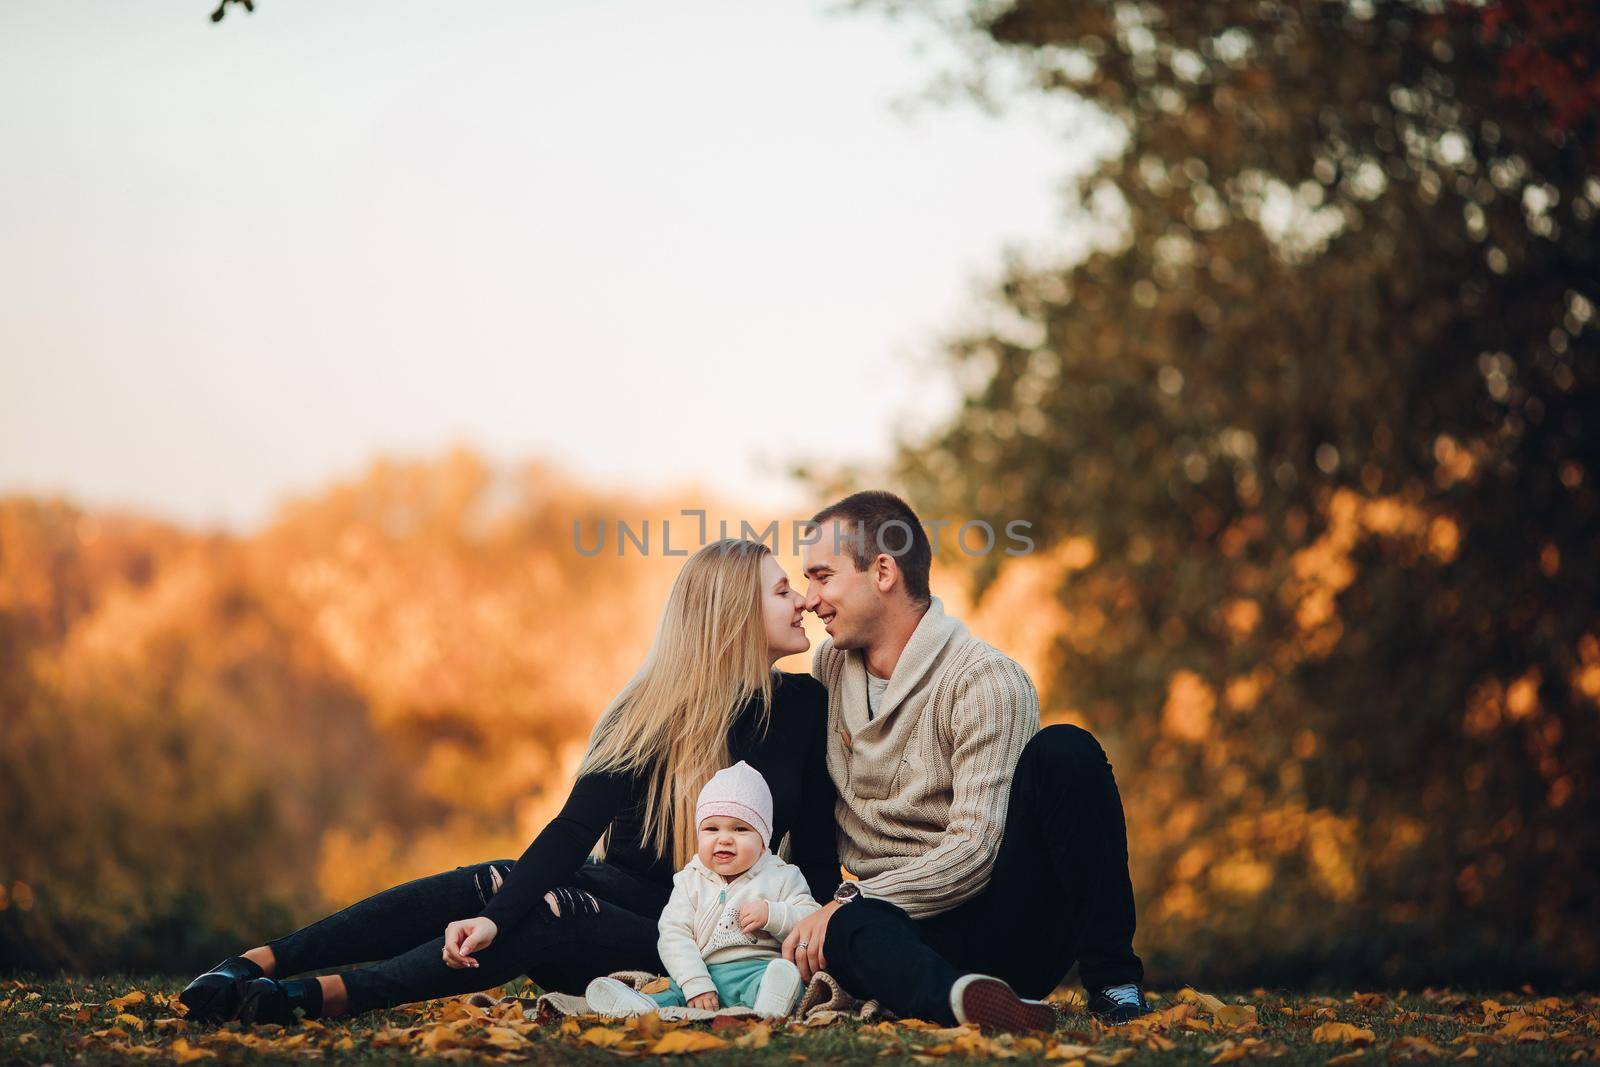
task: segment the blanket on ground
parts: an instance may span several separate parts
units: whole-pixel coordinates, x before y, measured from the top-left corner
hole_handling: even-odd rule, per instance
[[[841,1017],[865,1021],[892,1017],[875,1000],[859,1001],[844,990],[834,978],[825,972],[817,972],[807,986],[793,1018],[807,1025],[822,1025]],[[481,992],[470,995],[468,1002],[478,1007],[493,1008],[512,1002],[519,1002],[528,1021],[541,1022],[554,1017],[588,1014],[592,1012],[583,996],[554,992],[546,993],[536,998],[518,997],[493,997]],[[742,1007],[725,1007],[715,1011],[685,1007],[664,1007],[658,1012],[663,1019],[671,1021],[707,1021],[719,1016],[754,1016],[753,1009]],[[621,971],[609,975],[638,989],[659,979],[656,975],[638,971]]]

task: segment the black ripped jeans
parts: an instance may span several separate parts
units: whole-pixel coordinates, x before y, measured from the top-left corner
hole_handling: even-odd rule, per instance
[[[975,972],[1003,978],[1025,997],[1048,995],[1076,962],[1086,990],[1143,981],[1143,966],[1131,945],[1137,923],[1129,873],[1124,814],[1110,763],[1096,739],[1082,728],[1062,724],[1042,728],[1025,747],[1015,771],[1004,828],[986,888],[948,911],[918,920],[884,900],[864,899],[841,907],[829,920],[824,943],[825,968],[855,995],[874,998],[897,1015],[953,1024],[950,989],[961,974]]]
[[[276,978],[360,962],[368,965],[340,972],[348,995],[349,1015],[428,999],[473,993],[527,975],[545,989],[580,994],[591,979],[624,969],[663,971],[657,952],[658,919],[670,893],[670,885],[655,885],[613,865],[590,860],[556,893],[562,904],[559,918],[543,900],[512,929],[502,928],[491,945],[474,953],[478,968],[452,968],[443,961],[444,929],[450,922],[477,916],[496,887],[495,870],[503,877],[515,865],[513,860],[495,860],[416,879],[376,894],[265,945],[274,952]]]

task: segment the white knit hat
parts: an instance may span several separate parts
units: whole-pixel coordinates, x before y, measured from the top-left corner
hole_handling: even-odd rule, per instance
[[[719,771],[708,781],[699,794],[696,811],[696,824],[714,815],[730,816],[748,822],[759,834],[765,847],[770,848],[773,802],[771,792],[762,774],[743,760],[732,766]]]

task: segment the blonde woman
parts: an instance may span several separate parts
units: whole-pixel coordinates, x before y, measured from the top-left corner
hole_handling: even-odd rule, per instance
[[[772,842],[787,842],[817,899],[828,899],[840,882],[834,818],[835,791],[825,763],[826,690],[808,675],[777,672],[775,660],[810,647],[801,625],[804,600],[764,544],[725,539],[702,548],[687,560],[670,591],[654,641],[640,669],[603,711],[565,806],[517,859],[463,866],[396,886],[222,963],[197,978],[179,996],[200,1021],[290,1022],[298,1011],[308,1017],[344,1015],[491,988],[525,974],[546,989],[581,993],[591,979],[622,969],[663,970],[657,954],[658,920],[672,890],[672,876],[696,850],[695,805],[700,788],[721,768],[743,759],[765,776],[773,796]],[[330,975],[289,981],[290,975],[379,960]],[[605,859],[589,857],[604,833]]]

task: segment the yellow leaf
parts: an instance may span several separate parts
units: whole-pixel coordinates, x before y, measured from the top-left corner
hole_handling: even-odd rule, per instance
[[[144,1020],[131,1014],[124,1013],[117,1016],[115,1022],[121,1024],[130,1026],[136,1030],[143,1031],[145,1024]]]
[[[168,1048],[176,1063],[183,1064],[205,1058],[216,1058],[216,1053],[208,1049],[197,1048],[190,1045],[186,1038],[178,1037]]]
[[[949,1041],[976,1032],[973,1028],[962,1025],[950,1028],[929,1029],[923,1030],[923,1036],[936,1041]]]
[[[452,1047],[460,1043],[461,1037],[459,1033],[448,1026],[434,1026],[426,1029],[421,1036],[421,1043],[423,1048],[431,1052],[435,1052]]]
[[[1327,1067],[1338,1067],[1355,1062],[1363,1058],[1366,1053],[1365,1048],[1358,1048],[1351,1051],[1332,1056],[1327,1062]]]
[[[485,1031],[485,1040],[490,1044],[498,1048],[509,1050],[518,1050],[529,1044],[528,1039],[514,1029],[503,1026],[488,1026]]]
[[[575,1035],[579,1033],[581,1028],[577,1021],[571,1018],[567,1018],[562,1023],[558,1029],[558,1033],[564,1036]]]
[[[207,1034],[199,1039],[200,1043],[209,1045],[236,1044],[243,1043],[243,1039],[248,1036],[238,1031],[218,1030]]]
[[[456,998],[445,1003],[439,1012],[439,1018],[441,1022],[452,1023],[465,1019],[480,1020],[486,1016],[486,1011],[463,998]]]
[[[680,1029],[664,1034],[651,1049],[652,1054],[660,1055],[696,1053],[721,1049],[728,1047],[728,1042],[709,1033],[686,1029]]]
[[[1046,1053],[1045,1058],[1051,1060],[1063,1059],[1068,1060],[1081,1059],[1089,1054],[1092,1050],[1090,1046],[1078,1044],[1054,1044]]]
[[[1136,1049],[1124,1047],[1110,1054],[1092,1053],[1086,1057],[1089,1063],[1101,1065],[1101,1067],[1114,1067],[1130,1059],[1136,1054]]]
[[[144,1002],[148,998],[144,992],[137,990],[123,996],[107,1001],[107,1006],[119,1011],[132,1005]],[[35,999],[39,994],[35,993],[29,995],[29,999]]]
[[[1375,1034],[1372,1030],[1359,1028],[1351,1024],[1340,1022],[1327,1022],[1314,1029],[1312,1036],[1314,1041],[1320,1043],[1349,1043],[1361,1045],[1370,1044],[1375,1041]]]
[[[1517,1010],[1503,1016],[1500,1020],[1503,1025],[1498,1032],[1499,1036],[1513,1037],[1518,1036],[1531,1029],[1545,1025],[1544,1020],[1521,1010]]]
[[[620,1031],[602,1026],[595,1026],[583,1032],[580,1038],[580,1042],[601,1047],[608,1047],[618,1044],[626,1039],[626,1035]]]
[[[972,1033],[956,1039],[952,1043],[955,1049],[968,1058],[992,1058],[999,1059],[1016,1057],[1016,1052],[997,1041],[978,1033]]]
[[[1177,1027],[1193,1018],[1198,1009],[1191,1003],[1177,1003],[1153,1015],[1145,1015],[1124,1025],[1124,1029],[1130,1028]]]
[[[1188,986],[1177,993],[1177,999],[1181,1002],[1196,1003],[1203,1011],[1216,1015],[1224,1006],[1220,1000],[1208,994],[1201,993]]]
[[[759,1049],[767,1046],[771,1037],[771,1027],[765,1024],[758,1024],[736,1039],[733,1044],[737,1047],[748,1049]]]
[[[1425,1037],[1419,1036],[1404,1036],[1397,1040],[1392,1047],[1392,1051],[1396,1051],[1416,1055],[1431,1057],[1445,1055],[1446,1051]]]
[[[665,992],[670,987],[670,982],[668,978],[664,977],[657,977],[644,985],[640,990],[641,993],[649,994]]]
[[[1231,1041],[1224,1041],[1218,1048],[1216,1055],[1209,1061],[1211,1065],[1225,1064],[1245,1058],[1249,1053],[1249,1046],[1235,1044]]]
[[[416,1028],[402,1028],[394,1027],[375,1032],[369,1041],[376,1047],[384,1047],[407,1044],[416,1032]]]
[[[1181,1003],[1193,1004],[1200,1010],[1212,1015],[1220,1025],[1235,1028],[1252,1029],[1257,1023],[1257,1010],[1254,1006],[1242,1005],[1228,1005],[1213,996],[1185,987],[1175,997]],[[1190,1029],[1204,1029],[1198,1026]]]
[[[1214,1014],[1218,1022],[1224,1026],[1240,1029],[1251,1029],[1257,1025],[1258,1020],[1256,1007],[1249,1005],[1221,1005]]]

